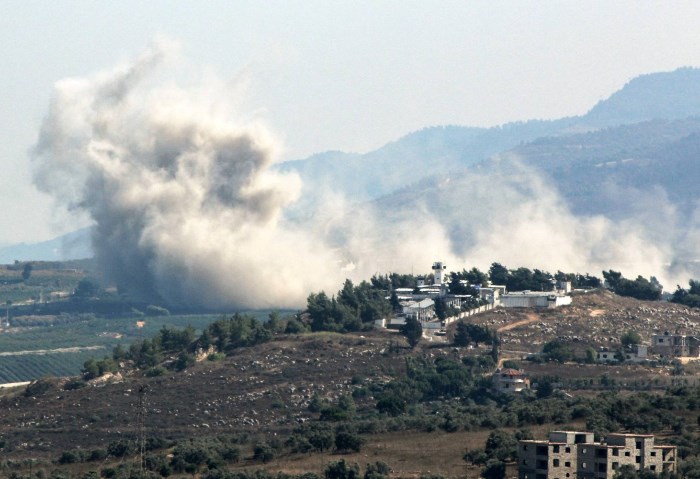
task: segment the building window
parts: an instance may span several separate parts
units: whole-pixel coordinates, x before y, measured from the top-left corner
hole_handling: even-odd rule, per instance
[[[617,462],[613,462],[612,464],[612,468],[613,470],[617,470],[619,466],[619,463]]]
[[[569,478],[570,477],[570,473],[566,473],[566,477]]]
[[[558,445],[554,445],[553,448],[553,453],[559,453],[560,451],[560,447]]]
[[[559,467],[560,465],[560,460],[558,459],[553,459],[553,466],[555,467]]]
[[[656,469],[656,465],[651,465],[650,468],[651,471],[655,471]]]
[[[656,457],[657,453],[656,455],[656,451],[652,451],[650,454],[650,456],[655,457]]]
[[[528,460],[527,459],[523,459],[522,463],[523,465],[527,465],[528,464]]]
[[[582,448],[582,453],[585,454],[587,453],[587,449],[586,448]]]
[[[527,451],[528,449],[528,447],[526,443],[524,446],[523,444],[523,451]]]
[[[619,450],[617,449],[613,449],[612,451],[612,455],[614,456],[618,456],[619,454]]]
[[[640,456],[636,456],[635,461],[636,464],[641,464],[641,458]]]
[[[635,444],[636,449],[641,449],[642,447],[642,442],[640,441],[636,441]]]
[[[565,463],[565,467],[571,467],[571,463],[570,461],[566,461]]]
[[[570,453],[571,452],[571,448],[570,447],[566,447],[565,450],[566,453]]]
[[[587,464],[586,462],[582,462],[581,467],[582,465],[582,469],[586,469],[587,468]]]
[[[627,457],[630,457],[631,454],[630,451],[625,451],[624,455]]]

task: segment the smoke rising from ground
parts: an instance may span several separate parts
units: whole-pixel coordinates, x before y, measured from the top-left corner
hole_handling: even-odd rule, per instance
[[[297,198],[301,183],[295,175],[281,175],[270,170],[277,148],[267,131],[255,124],[241,125],[226,107],[228,89],[220,84],[207,84],[188,89],[156,81],[170,52],[158,46],[127,66],[91,78],[63,80],[56,85],[54,98],[35,149],[36,184],[73,210],[87,212],[95,224],[92,235],[93,247],[98,261],[107,277],[134,296],[151,300],[158,297],[170,303],[214,307],[299,305],[309,292],[340,281],[341,274],[329,275],[338,263],[331,250],[318,243],[302,229],[281,225],[281,210]]]
[[[452,271],[475,265],[485,269],[495,260],[509,267],[527,266],[597,274],[604,268],[621,268],[625,275],[660,273],[672,259],[668,241],[658,242],[658,231],[641,227],[637,220],[613,222],[603,217],[576,218],[537,173],[516,164],[509,172],[466,173],[423,196],[419,193],[392,203],[353,205],[330,185],[318,185],[329,192],[311,220],[293,223],[285,220],[284,211],[299,197],[301,186],[298,176],[270,169],[279,150],[271,135],[258,123],[241,120],[235,104],[235,88],[211,77],[184,88],[168,76],[168,60],[174,57],[169,47],[157,46],[130,64],[96,76],[59,81],[34,152],[36,185],[72,211],[89,215],[94,224],[92,238],[96,258],[106,277],[137,298],[213,308],[254,307],[301,307],[311,291],[337,292],[346,276],[356,281],[389,271],[427,273],[433,260],[445,261]]]
[[[692,239],[698,236],[698,222],[682,219],[661,188],[644,192],[619,189],[614,193],[635,207],[621,218],[611,219],[602,215],[580,216],[572,214],[566,202],[542,172],[524,165],[516,158],[510,158],[506,164],[487,163],[478,169],[442,178],[437,187],[415,190],[412,198],[401,198],[401,212],[422,208],[427,210],[426,214],[445,226],[452,254],[459,260],[453,269],[459,269],[464,264],[487,269],[492,262],[499,262],[510,268],[523,266],[543,269],[553,273],[557,271],[589,273],[600,277],[602,270],[614,269],[633,279],[639,274],[648,277],[655,274],[671,292],[677,284],[685,284],[692,275],[680,259],[693,249]]]

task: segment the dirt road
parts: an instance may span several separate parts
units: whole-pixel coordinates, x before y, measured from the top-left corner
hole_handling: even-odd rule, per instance
[[[528,313],[526,316],[527,319],[515,322],[501,327],[497,329],[498,334],[499,333],[513,329],[520,326],[529,324],[541,320],[540,316],[534,313]]]

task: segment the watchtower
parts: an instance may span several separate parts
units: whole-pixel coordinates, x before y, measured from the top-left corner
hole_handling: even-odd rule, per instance
[[[434,284],[439,286],[443,286],[442,285],[445,279],[445,275],[446,265],[443,264],[443,262],[433,262],[432,269],[434,273]]]

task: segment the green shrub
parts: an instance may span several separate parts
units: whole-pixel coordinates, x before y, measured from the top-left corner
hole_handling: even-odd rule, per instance
[[[165,375],[167,371],[164,367],[160,366],[155,366],[146,370],[145,375],[148,377],[156,377]]]
[[[177,359],[174,364],[175,371],[182,371],[195,364],[196,361],[194,355],[190,354],[183,351],[179,354]]]
[[[89,462],[90,461],[101,461],[107,458],[108,457],[108,453],[106,449],[95,449],[90,452],[90,454],[88,457]]]
[[[356,464],[348,465],[344,459],[341,459],[340,461],[329,463],[324,472],[325,479],[359,479],[360,474],[358,465]]]
[[[80,379],[70,379],[64,386],[64,390],[68,391],[69,390],[76,390],[87,386],[86,382]]]
[[[259,443],[254,446],[253,453],[253,459],[265,463],[269,462],[275,458],[277,452],[270,444],[266,443]]]
[[[336,433],[335,440],[336,449],[340,452],[358,452],[361,450],[364,440],[360,436],[353,432],[345,430],[341,430]]]
[[[25,397],[38,397],[44,395],[51,390],[56,388],[58,381],[56,378],[50,377],[44,377],[27,385],[24,394]]]

